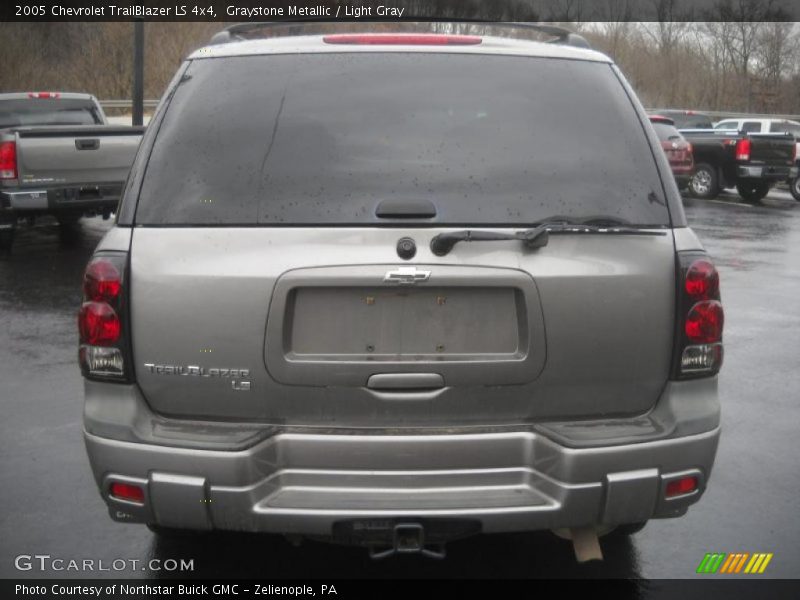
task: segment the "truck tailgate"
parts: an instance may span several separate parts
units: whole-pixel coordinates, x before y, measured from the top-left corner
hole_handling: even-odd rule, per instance
[[[143,128],[139,127],[88,126],[82,127],[22,128],[17,130],[17,152],[20,184],[23,185],[105,183],[123,182],[126,178],[141,139]]]
[[[773,165],[792,165],[795,149],[795,141],[793,136],[780,134],[750,134],[751,144],[750,161],[754,163],[763,163]]]

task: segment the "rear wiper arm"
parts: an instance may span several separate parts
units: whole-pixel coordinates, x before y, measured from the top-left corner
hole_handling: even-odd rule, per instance
[[[521,240],[526,248],[535,249],[548,245],[550,233],[603,234],[636,235],[654,235],[659,236],[666,235],[666,231],[655,231],[622,225],[599,225],[574,223],[563,221],[550,221],[528,229],[511,233],[465,230],[438,234],[432,238],[430,245],[433,254],[440,256],[446,256],[458,242]]]

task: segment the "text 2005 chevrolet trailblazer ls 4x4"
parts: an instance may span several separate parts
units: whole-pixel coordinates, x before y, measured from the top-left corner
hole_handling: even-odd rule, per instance
[[[705,491],[720,435],[716,375],[721,365],[723,316],[717,271],[686,221],[677,187],[647,115],[616,66],[565,33],[557,44],[489,36],[352,33],[240,40],[229,31],[230,41],[199,50],[181,66],[147,129],[128,181],[115,227],[102,240],[86,269],[80,318],[80,361],[85,379],[85,439],[92,470],[114,520],[147,524],[163,534],[180,530],[240,530],[313,537],[364,545],[378,556],[396,551],[440,554],[445,542],[471,534],[554,529],[596,552],[598,535],[633,533],[649,519],[681,516]]]

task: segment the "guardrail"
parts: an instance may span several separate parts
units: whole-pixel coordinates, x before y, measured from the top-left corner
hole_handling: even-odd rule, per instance
[[[776,119],[800,121],[800,115],[782,114],[763,114],[720,111],[709,111],[697,109],[691,109],[690,112],[706,115],[716,120],[729,119]],[[682,109],[669,109],[663,107],[659,108],[646,108],[645,110],[649,113],[661,110],[684,110]]]
[[[124,99],[113,99],[111,100],[99,100],[101,107],[105,109],[108,108],[119,109],[132,108],[132,101]],[[144,100],[144,108],[155,108],[160,100],[157,99],[153,99],[149,100]]]
[[[766,119],[770,118],[800,121],[800,115],[782,114],[759,114],[721,111],[693,110],[693,112],[704,114],[715,119],[734,119],[743,118]],[[99,100],[102,108],[123,109],[132,107],[132,101],[124,99]],[[144,100],[144,109],[152,109],[156,107],[159,101],[158,99]],[[659,110],[669,110],[661,106],[661,109],[646,108],[647,112],[655,112]]]

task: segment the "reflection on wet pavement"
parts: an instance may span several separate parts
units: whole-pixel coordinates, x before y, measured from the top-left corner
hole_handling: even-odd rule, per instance
[[[162,576],[339,577],[692,577],[705,552],[775,552],[768,575],[796,576],[800,557],[800,521],[795,516],[800,485],[794,453],[800,414],[797,392],[800,385],[800,207],[787,193],[776,193],[761,208],[734,203],[732,195],[716,203],[685,199],[687,218],[720,268],[726,319],[726,356],[720,382],[723,405],[723,436],[707,494],[684,518],[652,522],[630,540],[603,539],[605,562],[576,565],[570,544],[547,533],[482,536],[450,544],[444,562],[405,555],[373,563],[364,550],[309,542],[295,548],[280,537],[238,534],[200,535],[177,541],[157,540],[145,527],[112,523],[91,477],[81,438],[81,378],[76,362],[77,335],[75,325],[83,266],[110,222],[84,218],[77,235],[62,237],[54,224],[21,231],[12,255],[0,256],[0,404],[4,417],[0,422],[0,452],[3,456],[0,525],[0,576],[42,576],[13,570],[13,557],[20,553],[40,553],[67,558],[121,559],[194,559],[194,572],[180,574],[152,571],[95,573],[91,576],[157,577]],[[640,583],[630,583],[633,597],[641,591]],[[82,576],[74,572],[59,572],[49,576]]]

